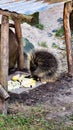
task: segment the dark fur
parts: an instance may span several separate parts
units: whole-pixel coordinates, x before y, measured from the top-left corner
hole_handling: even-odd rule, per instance
[[[30,70],[32,77],[41,78],[47,78],[45,79],[52,77],[56,72],[58,67],[58,63],[57,60],[54,55],[46,51],[34,51],[36,52],[32,53],[30,63]]]

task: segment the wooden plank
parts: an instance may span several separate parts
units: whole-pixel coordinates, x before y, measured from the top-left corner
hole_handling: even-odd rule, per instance
[[[72,76],[72,57],[71,44],[71,34],[69,20],[70,13],[72,10],[72,6],[71,1],[64,4],[64,12],[63,16],[64,22],[64,29],[65,35],[66,49],[67,55],[68,69],[68,75],[71,76]]]

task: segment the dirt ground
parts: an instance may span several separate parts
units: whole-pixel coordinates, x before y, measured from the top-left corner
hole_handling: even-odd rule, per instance
[[[62,75],[59,80],[54,83],[48,83],[44,85],[42,85],[38,87],[37,88],[32,90],[28,93],[25,93],[25,92],[19,95],[17,95],[11,94],[11,96],[9,102],[10,103],[9,106],[9,113],[15,113],[19,112],[28,113],[29,110],[30,112],[31,107],[36,108],[34,107],[41,106],[42,110],[43,108],[45,112],[48,111],[46,114],[46,118],[52,118],[50,119],[57,118],[64,118],[69,115],[73,113],[73,78],[69,78],[68,76],[64,75]]]
[[[43,109],[45,113],[46,118],[49,119],[57,119],[57,120],[59,119],[64,121],[69,124],[71,123],[72,125],[72,122],[70,122],[67,120],[67,116],[71,114],[73,114],[73,76],[72,78],[67,76],[67,70],[68,69],[65,69],[66,71],[62,72],[61,75],[57,81],[53,83],[50,83],[44,84],[40,86],[35,89],[34,89],[27,93],[23,92],[22,94],[18,95],[10,94],[11,96],[9,100],[8,112],[11,113],[23,112],[24,114],[28,114],[32,106],[34,108],[38,106],[41,106],[41,109]],[[40,15],[42,16],[39,17],[43,19],[41,20],[40,18],[41,24],[42,23],[46,25],[45,28],[46,31],[50,33],[52,29],[58,28],[54,25],[55,23],[52,25],[50,20],[50,24],[48,27],[48,19],[50,18],[50,14],[49,13],[47,18],[46,16],[44,20],[42,17],[44,16]],[[51,9],[51,12],[55,14],[57,14],[57,10]],[[33,43],[33,40],[31,38],[31,34],[30,34],[29,38]],[[61,17],[58,13],[58,16],[56,18],[57,19]],[[65,64],[66,61],[64,59],[64,63],[63,62],[61,59],[63,65],[64,64]],[[27,34],[24,33],[23,36],[24,34],[27,38]],[[44,14],[43,15],[45,15],[46,11],[42,13]],[[60,53],[64,51],[62,50],[60,50]],[[62,70],[65,66],[63,67],[62,65]],[[55,22],[55,18],[54,20],[54,21],[51,22]],[[52,38],[51,36],[50,40]],[[58,8],[60,7],[55,7]],[[62,15],[62,10],[61,12]],[[62,9],[62,7],[60,8]]]

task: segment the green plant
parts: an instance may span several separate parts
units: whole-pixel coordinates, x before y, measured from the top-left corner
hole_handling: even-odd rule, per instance
[[[53,48],[58,48],[58,45],[54,43],[52,45]]]
[[[72,126],[68,126],[66,130],[73,130],[73,127]]]
[[[43,47],[47,48],[47,46],[46,42],[43,42],[39,43],[38,41],[38,45]]]
[[[64,30],[62,26],[60,29],[59,28],[55,34],[56,37],[60,37],[64,35]]]
[[[36,27],[42,30],[44,29],[44,25],[39,23],[34,25],[36,26],[34,27]]]
[[[72,114],[68,116],[69,120],[73,121],[73,114]]]

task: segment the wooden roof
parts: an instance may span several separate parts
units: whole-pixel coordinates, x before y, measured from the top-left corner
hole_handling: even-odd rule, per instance
[[[16,12],[16,13],[28,15],[33,14],[33,13],[42,11],[48,8],[50,8],[54,6],[60,4],[56,2],[63,2],[67,0],[55,0],[57,1],[53,0],[55,1],[52,0],[0,0],[0,9],[5,10],[7,10],[11,12]],[[55,5],[54,1],[55,2],[57,3]]]

